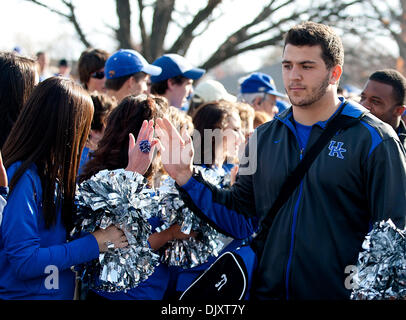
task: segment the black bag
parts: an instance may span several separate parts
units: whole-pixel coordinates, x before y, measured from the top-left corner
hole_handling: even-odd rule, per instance
[[[186,301],[203,301],[208,299],[213,300],[242,300],[246,298],[250,288],[252,275],[257,263],[256,257],[250,246],[241,246],[234,250],[226,251],[187,288],[180,297],[179,300]]]

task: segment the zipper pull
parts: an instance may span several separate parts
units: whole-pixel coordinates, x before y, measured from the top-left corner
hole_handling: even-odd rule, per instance
[[[300,153],[300,160],[302,160],[303,156],[304,148],[301,148]]]

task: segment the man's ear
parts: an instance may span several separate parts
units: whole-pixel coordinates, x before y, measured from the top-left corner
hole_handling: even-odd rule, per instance
[[[400,105],[402,106],[397,106],[394,110],[394,115],[397,116],[402,116],[402,115],[405,111],[406,110],[406,106],[404,105]]]
[[[175,82],[170,78],[166,80],[167,82],[167,84],[168,90],[172,90],[173,86],[174,88]]]
[[[332,68],[332,73],[330,79],[330,84],[338,84],[340,78],[342,74],[342,67],[339,65],[337,65]]]
[[[131,89],[133,86],[135,82],[135,78],[131,76],[132,77],[130,77],[124,82],[123,87],[126,86],[127,89]]]

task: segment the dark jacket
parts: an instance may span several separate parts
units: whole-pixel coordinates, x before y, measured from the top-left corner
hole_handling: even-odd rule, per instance
[[[406,126],[403,120],[401,120],[399,125],[396,131],[400,140],[402,145],[404,146],[404,147],[406,151]]]
[[[355,126],[339,131],[320,153],[295,191],[276,216],[269,231],[258,271],[258,277],[252,294],[259,299],[347,299],[352,291],[345,286],[346,266],[355,265],[365,236],[374,222],[390,218],[400,227],[404,226],[406,210],[406,180],[405,155],[398,138],[388,125],[368,113]],[[246,153],[251,149],[250,162],[239,169],[257,166],[255,173],[240,175],[230,191],[221,190],[204,181],[199,175],[195,175],[181,188],[184,199],[195,209],[212,221],[224,231],[238,238],[246,237],[256,230],[259,218],[266,215],[277,195],[280,188],[287,176],[298,164],[306,150],[300,150],[295,128],[292,122],[292,112],[289,108],[274,120],[259,127],[250,139]],[[348,102],[341,113],[353,117],[359,117],[368,110],[356,103]],[[312,129],[307,147],[311,146],[324,130],[327,121],[315,124]],[[255,145],[258,145],[255,163]]]

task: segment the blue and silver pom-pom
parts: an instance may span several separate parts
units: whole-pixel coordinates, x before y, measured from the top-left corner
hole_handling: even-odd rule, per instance
[[[159,262],[159,256],[151,251],[148,243],[148,239],[151,233],[151,226],[147,221],[152,215],[151,209],[156,201],[150,189],[146,188],[147,181],[142,175],[121,169],[111,171],[107,170],[101,171],[79,185],[76,194],[76,203],[78,208],[75,226],[71,233],[71,237],[75,238],[84,232],[92,232],[99,228],[104,229],[113,224],[124,231],[129,244],[126,248],[116,248],[109,246],[108,251],[100,254],[98,260],[94,260],[81,266],[82,281],[88,284],[90,288],[111,292],[124,291],[135,287],[142,281],[148,278],[154,271],[155,267]]]
[[[406,298],[406,245],[405,230],[399,230],[390,219],[387,221],[383,221],[376,223],[365,239],[362,246],[363,250],[359,255],[353,278],[351,299],[356,300],[394,300]]]
[[[144,153],[149,153],[151,150],[151,143],[147,140],[142,140],[139,145],[140,150]]]
[[[161,250],[161,262],[171,266],[177,266],[185,268],[191,268],[207,262],[210,256],[217,256],[225,244],[221,240],[222,235],[192,212],[186,205],[180,197],[179,192],[175,186],[175,182],[170,176],[162,179],[161,185],[157,190],[159,197],[160,210],[161,218],[164,223],[159,229],[161,231],[166,229],[176,223],[180,225],[182,233],[189,234],[192,230],[198,233],[198,238],[190,238],[183,240],[177,240],[169,241]]]

